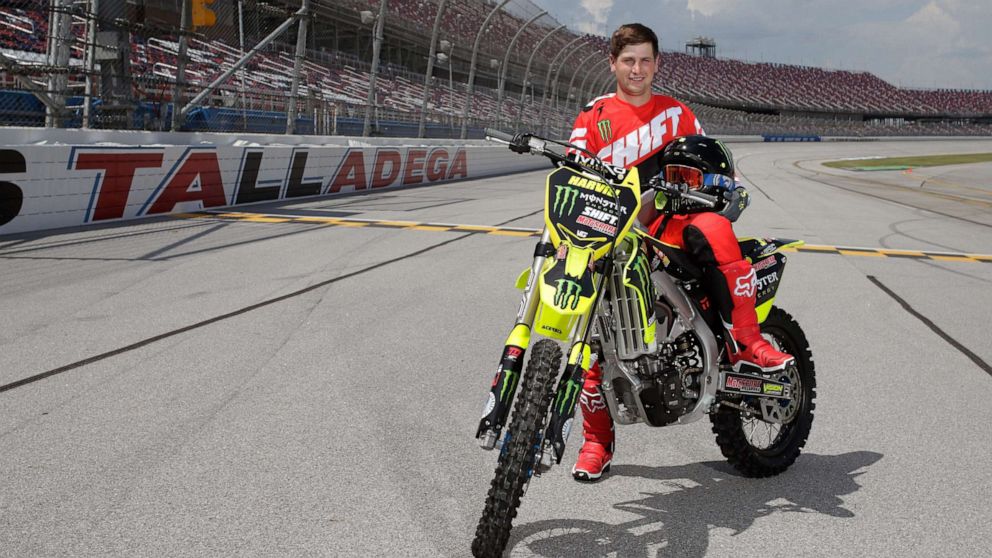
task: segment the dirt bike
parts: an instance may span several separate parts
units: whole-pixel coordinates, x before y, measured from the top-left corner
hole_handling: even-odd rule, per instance
[[[782,250],[802,245],[803,241],[766,238],[739,239],[742,253],[756,270],[757,311],[762,333],[775,347],[795,356],[795,364],[773,375],[729,364],[724,326],[701,288],[702,271],[680,250],[654,239],[636,219],[641,207],[642,184],[637,170],[608,165],[578,146],[530,134],[515,136],[487,129],[487,139],[508,145],[515,152],[546,156],[556,165],[545,181],[544,228],[530,267],[517,278],[516,287],[524,290],[515,323],[507,339],[476,434],[482,449],[499,448],[498,462],[472,547],[474,556],[500,556],[508,541],[512,523],[529,482],[561,462],[585,372],[598,360],[603,372],[602,392],[614,422],[625,425],[642,422],[654,427],[690,423],[708,415],[722,455],[746,477],[764,477],[782,473],[796,460],[811,430],[815,395],[814,362],[807,340],[797,321],[773,304],[787,258]],[[715,208],[718,198],[651,178],[644,184],[671,199]],[[567,157],[551,148],[555,145],[584,153],[579,157]],[[561,341],[569,344],[564,368]],[[544,337],[530,347],[532,334]],[[524,370],[524,353],[532,352]]]

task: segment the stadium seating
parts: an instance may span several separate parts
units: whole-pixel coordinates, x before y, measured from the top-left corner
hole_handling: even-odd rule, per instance
[[[990,126],[951,123],[955,118],[992,117],[992,91],[900,89],[869,73],[832,70],[801,66],[699,57],[677,52],[664,52],[654,86],[659,91],[691,102],[710,133],[804,133],[826,135],[885,135],[931,133],[988,133]],[[224,83],[209,104],[231,107],[243,102],[246,109],[285,110],[295,63],[291,45],[273,44]],[[340,113],[354,116],[364,112],[370,79],[367,61],[342,52],[309,54],[298,87],[298,96],[307,101],[336,104]],[[142,100],[160,102],[170,101],[178,67],[178,41],[173,37],[132,35],[131,72]],[[43,63],[48,31],[47,15],[42,10],[0,5],[0,48],[15,54],[24,63]],[[406,122],[419,119],[424,97],[423,75],[384,62],[378,71],[375,104],[383,115]],[[241,50],[222,41],[190,39],[184,76],[194,91],[201,88],[231,69],[242,55]],[[450,2],[441,22],[444,37],[467,50],[493,5],[480,1]],[[565,128],[574,120],[574,102],[542,108],[540,103],[528,101],[519,111],[517,94],[506,95],[499,110],[506,123],[521,120],[533,128],[543,120]],[[450,125],[459,123],[466,101],[466,85],[437,78],[428,95],[428,122]],[[428,34],[437,12],[436,0],[389,0],[389,18]],[[486,33],[486,45],[507,45],[523,20],[501,10]],[[490,123],[497,110],[496,91],[476,85],[469,117],[479,124]],[[529,53],[549,30],[536,24],[521,35],[518,52]],[[864,114],[879,120],[896,115],[911,119],[945,119],[943,124],[914,125],[910,123],[863,124]],[[608,39],[586,34],[581,48],[608,51]],[[544,50],[554,54],[577,36],[559,32]],[[378,10],[379,0],[340,0],[356,10]],[[82,48],[77,45],[71,50],[76,66],[81,62]],[[70,72],[70,87],[81,87],[81,77]],[[81,39],[83,25],[72,25],[72,33]],[[3,72],[3,85],[14,85],[12,78]],[[540,84],[542,73],[530,77]]]

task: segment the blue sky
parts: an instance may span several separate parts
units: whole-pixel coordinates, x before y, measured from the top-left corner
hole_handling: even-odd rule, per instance
[[[992,0],[532,0],[572,29],[606,35],[622,23],[642,22],[660,34],[663,50],[683,50],[687,40],[700,34],[716,40],[718,57],[758,61],[798,64],[856,71],[868,71],[899,87],[992,89]]]

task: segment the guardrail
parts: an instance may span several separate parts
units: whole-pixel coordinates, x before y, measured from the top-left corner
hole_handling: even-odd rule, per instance
[[[543,158],[523,157],[481,140],[417,140],[185,133],[170,133],[1,128],[0,137],[0,221],[0,235],[118,221],[144,217],[297,198],[356,192],[370,193],[388,189],[486,177],[547,167]]]

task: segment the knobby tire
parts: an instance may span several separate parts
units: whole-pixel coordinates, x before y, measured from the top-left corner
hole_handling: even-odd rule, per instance
[[[784,310],[773,307],[765,321],[761,325],[762,333],[769,335],[778,343],[780,349],[795,357],[801,388],[799,392],[802,398],[795,416],[787,423],[781,425],[781,430],[775,441],[767,448],[756,448],[748,439],[744,429],[744,412],[724,406],[711,415],[712,429],[722,453],[733,466],[746,477],[766,477],[776,475],[784,471],[795,462],[806,442],[811,428],[816,392],[814,363],[809,344],[799,324]]]
[[[507,428],[509,436],[502,449],[472,547],[473,556],[491,558],[501,556],[508,541],[512,523],[535,465],[535,460],[553,393],[553,386],[561,364],[562,354],[558,344],[545,338],[534,345],[517,395],[512,417]]]

